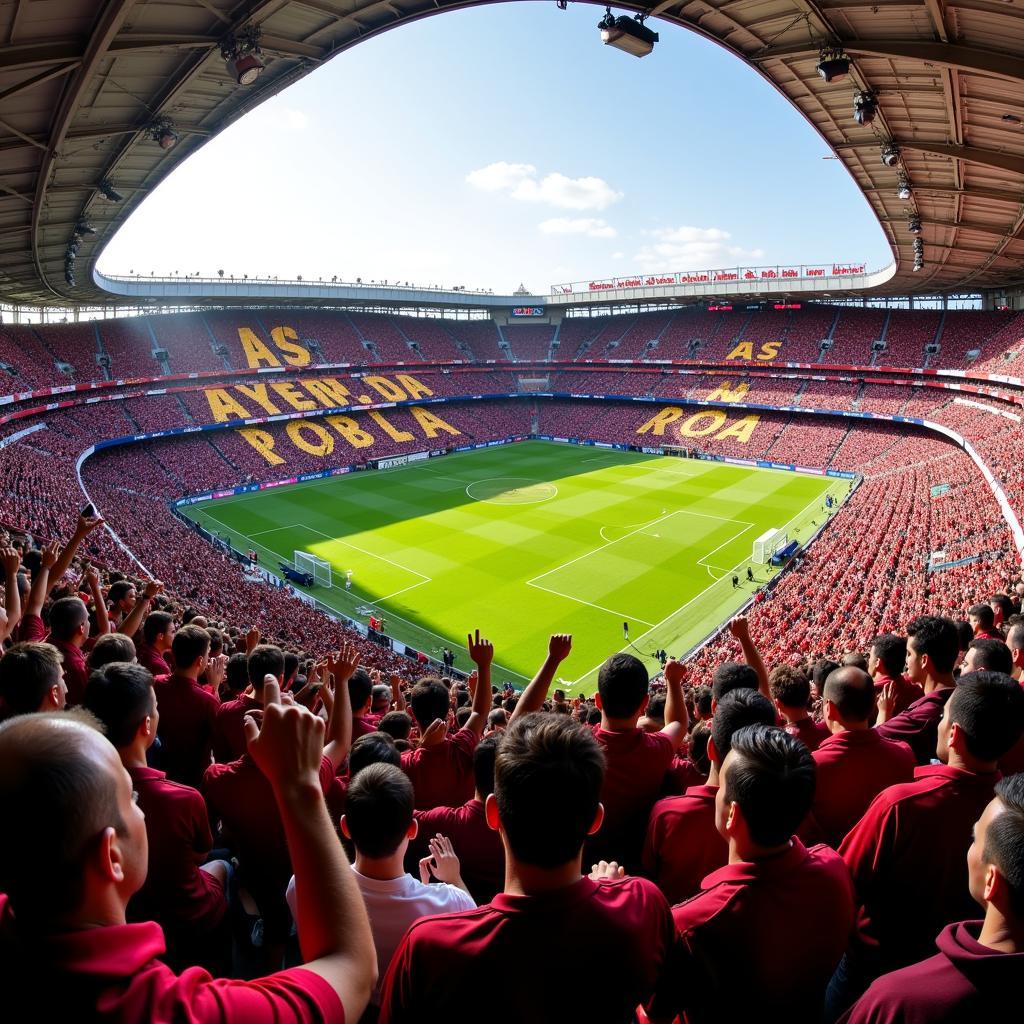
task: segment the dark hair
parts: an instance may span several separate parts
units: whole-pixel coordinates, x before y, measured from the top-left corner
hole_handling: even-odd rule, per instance
[[[128,580],[121,580],[112,583],[108,591],[108,601],[113,605],[126,598],[131,590],[136,589],[134,584]]]
[[[463,706],[456,709],[455,716],[456,725],[461,729],[465,726],[473,712],[471,706]]]
[[[974,630],[971,624],[965,620],[957,620],[954,622],[957,632],[960,652],[967,652],[974,637]]]
[[[408,739],[412,726],[412,719],[405,711],[390,711],[382,717],[378,725],[379,730],[388,734],[395,740]]]
[[[774,725],[776,720],[776,711],[771,702],[758,691],[747,688],[742,688],[730,692],[718,702],[714,716],[711,721],[711,737],[713,741],[719,766],[731,749],[731,743],[734,733],[741,728],[755,724]]]
[[[949,723],[957,725],[964,735],[967,751],[974,757],[986,762],[996,761],[1007,753],[1019,739],[1024,728],[1024,690],[1013,677],[992,671],[976,671],[961,676],[947,704]]]
[[[350,779],[355,777],[360,771],[373,764],[382,763],[401,767],[401,756],[396,748],[394,738],[381,730],[361,735],[352,745],[349,757],[349,771]]]
[[[868,660],[863,653],[856,651],[852,652],[848,652],[842,656],[841,663],[841,667],[855,667],[867,671]]]
[[[598,691],[601,697],[604,712],[610,719],[624,719],[638,713],[648,694],[649,678],[648,673],[642,662],[633,655],[621,652],[611,656],[601,665],[598,675]]]
[[[815,685],[820,693],[828,676],[834,671],[841,667],[838,663],[831,659],[825,658],[820,658],[814,663],[811,674],[811,680]]]
[[[495,792],[502,828],[515,858],[528,864],[549,868],[566,864],[578,855],[597,813],[605,768],[604,754],[592,732],[566,716],[532,713],[516,721],[505,732],[495,758]]]
[[[1018,916],[1024,915],[1024,771],[1001,779],[995,786],[995,794],[1004,806],[1004,810],[991,821],[987,830],[983,857],[986,862],[995,865],[1007,882],[1011,907]]]
[[[164,634],[174,621],[174,616],[164,611],[152,611],[147,616],[143,625],[143,637],[147,645],[152,645],[155,641],[157,636]]]
[[[403,841],[413,820],[414,796],[412,783],[401,769],[391,764],[373,763],[362,769],[352,780],[347,791],[345,807],[345,824],[355,846],[359,852],[368,857],[377,859],[393,855]]]
[[[876,637],[872,645],[872,652],[882,666],[887,676],[892,679],[900,679],[905,667],[907,651],[907,639],[892,633],[887,633]]]
[[[739,805],[751,839],[762,847],[777,847],[789,840],[809,812],[815,792],[815,762],[804,744],[777,727],[765,725],[751,725],[738,730],[732,737],[732,756],[724,782],[726,801]]]
[[[221,630],[213,626],[208,625],[203,627],[210,638],[210,648],[209,652],[211,656],[216,656],[221,652],[224,646],[224,635]]]
[[[119,812],[115,779],[98,764],[95,751],[97,741],[104,744],[92,715],[78,708],[65,712],[17,716],[0,724],[0,816],[10,836],[31,837],[32,853],[27,857],[24,845],[11,841],[0,843],[0,890],[9,897],[19,931],[47,931],[54,921],[79,905],[83,894],[83,861],[88,846],[110,825],[123,834],[126,826]]]
[[[69,641],[74,634],[83,623],[88,620],[88,611],[83,601],[77,597],[65,597],[54,602],[50,610],[49,620],[51,635],[59,641]]]
[[[645,713],[648,718],[664,720],[667,696],[663,691],[652,695],[649,699]]]
[[[9,713],[15,715],[38,712],[49,690],[60,682],[62,670],[62,656],[56,647],[48,643],[35,643],[25,642],[13,645],[0,659],[0,695]]]
[[[969,607],[968,616],[977,619],[980,626],[984,629],[989,630],[993,628],[994,624],[994,613],[990,605],[986,603],[978,603]]]
[[[500,737],[492,735],[481,740],[476,746],[473,757],[473,770],[476,790],[483,800],[494,791],[495,762],[498,748],[499,750]]]
[[[267,644],[259,644],[247,655],[247,672],[249,681],[257,695],[263,691],[265,675],[269,674],[280,680],[284,677],[285,663],[284,653],[278,646]]]
[[[874,704],[874,684],[870,676],[864,671],[851,667],[844,667],[831,672],[824,684],[823,697],[834,704],[841,716],[848,721],[860,723],[869,721]]]
[[[976,653],[973,659],[973,666],[975,671],[985,670],[1004,674],[1008,676],[1012,674],[1013,666],[1013,657],[1009,647],[1001,640],[994,638],[981,638],[972,640],[969,649],[973,649]]]
[[[122,748],[131,742],[143,720],[154,712],[156,704],[153,688],[153,675],[141,665],[114,661],[91,673],[86,687],[83,704],[86,709],[93,713],[102,725],[106,736],[115,747]]]
[[[689,758],[700,773],[706,777],[709,773],[711,765],[708,753],[708,742],[711,737],[712,730],[707,721],[701,721],[695,725],[690,734],[689,741]]]
[[[810,701],[810,684],[805,672],[786,664],[774,667],[769,676],[769,686],[772,697],[786,708],[806,708]]]
[[[116,633],[110,633],[98,637],[86,661],[87,667],[91,672],[113,662],[133,662],[136,657],[136,648],[132,639],[124,634]]]
[[[753,668],[747,664],[733,661],[727,661],[718,665],[714,670],[712,686],[713,696],[716,702],[720,702],[729,693],[742,688],[759,690],[759,680],[757,674]]]
[[[190,624],[184,626],[177,631],[172,642],[172,653],[177,671],[184,671],[209,652],[210,646],[210,636],[204,628]]]
[[[284,653],[284,658],[283,679],[286,683],[295,677],[299,669],[300,663],[299,657],[294,653],[289,651]]]
[[[947,674],[952,672],[960,647],[956,624],[950,619],[937,616],[921,616],[910,623],[907,628],[909,646],[920,656],[927,655],[938,673]]]
[[[449,705],[449,691],[438,678],[429,677],[420,680],[412,689],[409,698],[409,705],[413,715],[421,730],[426,729],[435,719],[447,720]],[[363,702],[370,696],[370,690],[367,690]],[[353,707],[357,706],[353,700]]]
[[[713,691],[710,686],[702,685],[695,688],[693,692],[694,705],[697,712],[704,718],[710,717],[712,710]]]
[[[518,695],[514,695],[505,699],[502,705],[504,709],[510,715],[515,712],[519,699]]]
[[[371,678],[366,669],[359,666],[349,679],[348,684],[350,703],[353,713],[363,708],[371,697],[373,686]]]
[[[503,708],[498,707],[491,710],[487,717],[487,727],[493,729],[507,727],[508,720],[508,716]],[[561,707],[568,708],[568,705],[561,705]]]
[[[989,598],[989,605],[997,605],[1002,613],[1004,622],[1014,614],[1014,607],[1011,599],[1006,593],[997,593]]]
[[[587,724],[592,726],[595,725],[600,725],[602,721],[602,713],[596,706],[589,709],[587,720]]]
[[[1006,635],[1006,642],[1012,651],[1024,648],[1024,621],[1019,621],[1011,624]]]
[[[247,687],[249,683],[248,666],[248,658],[245,652],[238,652],[230,656],[227,662],[225,680],[229,689],[234,693],[242,693]]]

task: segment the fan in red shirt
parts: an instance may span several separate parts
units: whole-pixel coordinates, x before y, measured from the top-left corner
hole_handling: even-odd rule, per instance
[[[1009,677],[989,671],[963,675],[944,711],[938,733],[939,765],[917,768],[914,780],[882,791],[841,844],[840,851],[852,874],[860,907],[856,933],[829,989],[829,1019],[835,1019],[882,973],[910,964],[929,954],[936,934],[946,925],[971,915],[965,860],[971,829],[992,797],[994,784],[998,781],[997,762],[1018,739],[1024,729],[1024,691]],[[909,912],[906,900],[909,893],[920,894]]]
[[[844,1018],[844,1024],[969,1024],[993,1018],[1019,1004],[1021,979],[1024,975],[1024,773],[998,781],[993,798],[974,827],[974,840],[966,855],[970,894],[984,910],[984,919],[948,925],[937,937],[938,954],[917,964],[878,978]]]
[[[1006,635],[1006,642],[1011,652],[1013,669],[1012,676],[1020,682],[1024,676],[1024,617],[1018,615],[1009,626]]]
[[[88,639],[90,630],[89,613],[83,601],[77,597],[66,597],[55,601],[51,607],[49,615],[50,631],[46,640],[58,649],[63,659],[64,676],[68,691],[67,700],[68,704],[76,705],[82,702],[88,677],[82,647]]]
[[[160,766],[172,780],[197,788],[201,785],[204,773],[211,760],[213,725],[219,706],[217,698],[198,683],[198,679],[207,668],[210,639],[205,629],[191,624],[181,628],[174,637],[172,649],[176,672],[158,685],[157,695],[161,711],[160,732]]]
[[[825,680],[823,700],[825,721],[831,732],[813,754],[816,765],[816,789],[811,811],[800,829],[800,836],[807,842],[822,842],[837,849],[849,830],[856,824],[876,795],[887,787],[912,780],[916,763],[913,752],[906,744],[886,739],[868,725],[875,708],[875,696],[872,678],[865,672],[852,666],[834,670]]]
[[[884,738],[906,742],[914,752],[919,765],[928,765],[935,756],[938,726],[946,702],[951,696],[955,682],[953,672],[959,650],[959,640],[956,625],[952,620],[935,616],[921,616],[908,625],[907,674],[911,681],[920,684],[924,694],[900,714],[894,714],[898,686],[893,681],[883,686],[878,701],[878,723],[876,727]]]
[[[434,1020],[457,1024],[480,1021],[482,1015],[495,1024],[530,1022],[562,1024],[569,1021],[616,1024],[629,1019],[639,1003],[653,997],[673,941],[671,914],[662,894],[648,880],[618,877],[617,865],[598,866],[589,878],[581,875],[584,838],[601,827],[603,812],[599,802],[605,760],[593,733],[567,716],[537,714],[515,718],[499,744],[495,767],[495,792],[485,801],[488,824],[500,832],[506,855],[505,890],[488,905],[469,911],[426,918],[412,925],[395,954],[383,985],[380,1024]],[[541,950],[557,950],[558,963],[549,970],[529,969],[528,976],[495,989],[495,982],[526,963],[536,963]],[[603,964],[615,973],[609,984],[575,984]]]
[[[243,757],[246,747],[245,743],[244,720],[246,715],[262,709],[263,704],[264,682],[268,675],[275,679],[282,690],[285,667],[285,654],[275,645],[261,644],[253,648],[247,656],[246,669],[253,696],[244,693],[235,699],[221,704],[217,709],[212,732],[212,747],[215,760],[222,763],[229,763]]]
[[[290,929],[290,913],[285,902],[285,894],[293,869],[285,823],[275,812],[271,789],[273,784],[248,750],[241,758],[229,764],[211,764],[207,769],[202,788],[212,816],[219,819],[230,834],[238,853],[240,877],[258,906],[263,922],[263,955],[268,966],[279,964]],[[323,748],[318,777],[322,800],[329,790],[339,766],[347,755],[350,747],[351,721],[348,699],[347,678],[358,666],[359,652],[353,645],[344,644],[340,653],[328,659],[327,675],[334,683],[323,688],[322,695],[328,709],[327,740]],[[263,703],[280,692],[278,681],[271,675],[264,680]],[[247,739],[251,727],[245,725]]]
[[[358,888],[328,819],[316,783],[323,742],[323,723],[303,708],[282,706],[269,701],[261,730],[249,725],[250,752],[270,780],[296,863],[299,935],[307,964],[255,981],[215,980],[198,967],[177,975],[158,958],[165,952],[162,932],[155,922],[126,924],[126,906],[146,881],[148,850],[145,816],[133,799],[133,783],[112,745],[78,712],[17,717],[0,726],[0,815],[10,835],[32,841],[30,857],[22,843],[0,843],[0,977],[8,1019],[48,1021],[79,1018],[86,1007],[89,1019],[100,1024],[126,1024],[159,1019],[194,1024],[243,1020],[250,1024],[357,1020],[368,1001],[377,974],[371,933]]]
[[[412,690],[409,700],[411,712],[419,727],[421,739],[416,750],[402,752],[402,768],[413,782],[416,810],[428,810],[434,807],[458,805],[472,798],[474,784],[472,766],[473,753],[482,736],[491,704],[490,674],[494,646],[477,632],[467,638],[469,653],[477,669],[474,686],[471,713],[464,726],[451,736],[446,735],[450,696],[443,682],[434,678],[421,679]]]
[[[785,731],[802,742],[812,753],[829,734],[828,726],[811,718],[809,708],[811,696],[809,679],[803,671],[789,665],[780,665],[773,669],[768,677],[772,698],[784,724]]]
[[[698,893],[702,879],[728,862],[728,843],[718,832],[715,821],[715,800],[720,784],[721,765],[730,750],[732,735],[741,728],[754,724],[775,725],[776,712],[771,702],[758,692],[747,688],[740,688],[725,695],[717,705],[711,724],[708,752],[711,765],[707,783],[689,788],[682,796],[663,799],[655,804],[650,816],[642,858],[644,874],[656,882],[671,904],[679,903]]]
[[[230,866],[224,860],[205,864],[213,844],[205,802],[197,790],[168,780],[164,773],[147,766],[147,752],[156,739],[159,716],[151,673],[141,665],[114,662],[91,674],[83,705],[96,716],[133,780],[138,804],[145,814],[149,854],[146,882],[129,903],[128,919],[138,921],[156,920],[163,928],[168,950],[167,961],[177,967],[199,964],[221,974],[230,963],[230,937],[227,927],[225,890]]]
[[[995,616],[992,607],[987,603],[979,603],[972,606],[968,612],[968,620],[974,632],[975,639],[1004,639],[995,624]]]
[[[892,704],[891,717],[900,714],[914,702],[924,695],[921,685],[906,679],[903,675],[907,658],[907,639],[892,633],[888,633],[876,637],[869,653],[867,671],[873,678],[875,691],[880,694],[885,686],[891,686]]]
[[[844,950],[854,917],[853,891],[848,872],[838,854],[823,845],[808,849],[793,834],[810,807],[816,782],[812,755],[801,742],[775,726],[751,725],[736,731],[721,770],[721,785],[716,795],[716,826],[729,847],[729,863],[704,879],[700,894],[672,909],[678,936],[670,971],[675,988],[654,1000],[648,1011],[653,1020],[668,1020],[678,1014],[689,1024],[707,1021],[793,1020],[814,1022],[820,1018],[826,986]],[[742,964],[742,983],[731,967]]]
[[[156,677],[169,675],[171,670],[165,656],[171,651],[176,627],[174,616],[165,611],[153,611],[146,617],[142,631],[142,643],[138,645],[138,661]]]
[[[448,836],[457,852],[461,863],[463,880],[478,905],[489,903],[503,888],[505,864],[504,848],[498,833],[486,823],[485,802],[494,789],[494,765],[499,736],[492,735],[481,740],[474,751],[473,764],[475,791],[472,799],[457,807],[440,807],[414,813],[419,825],[419,837],[410,847],[409,858],[417,860],[427,855],[430,838],[439,833]]]
[[[682,692],[683,666],[672,660],[664,667],[667,690],[664,714],[666,726],[658,733],[645,732],[637,726],[649,700],[649,680],[646,668],[635,656],[620,652],[608,658],[599,670],[596,703],[603,717],[593,733],[603,749],[607,763],[601,795],[605,818],[601,831],[588,840],[586,851],[587,860],[615,860],[631,871],[638,870],[649,813],[658,798],[687,730],[687,711]],[[557,667],[571,651],[571,635],[555,635],[550,638],[548,659],[524,691],[513,714],[511,723],[541,708]]]
[[[63,710],[66,704],[67,688],[63,678],[61,654],[53,645],[44,643],[19,643],[10,647],[0,660],[0,720],[14,715]]]

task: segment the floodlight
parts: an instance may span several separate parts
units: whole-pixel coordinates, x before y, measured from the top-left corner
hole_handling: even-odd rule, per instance
[[[816,68],[819,75],[827,84],[842,80],[850,71],[850,61],[841,47],[833,48],[823,48],[820,52],[820,61]]]
[[[896,166],[900,158],[900,151],[897,145],[891,141],[885,143],[881,146],[880,153],[881,162],[888,167],[892,167]]]
[[[647,28],[639,15],[633,18],[623,15],[616,18],[607,7],[606,14],[598,24],[602,42],[635,56],[642,57],[651,53],[655,44],[659,39],[658,33]]]

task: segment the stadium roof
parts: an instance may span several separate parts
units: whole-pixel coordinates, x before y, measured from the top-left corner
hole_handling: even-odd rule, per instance
[[[0,8],[0,257],[0,298],[15,303],[95,303],[110,297],[91,280],[94,260],[132,210],[181,160],[258,103],[365,38],[421,17],[473,5],[473,0],[357,0],[196,0],[192,5],[110,0],[102,6],[87,0],[14,0]],[[879,293],[989,289],[1024,282],[1024,5],[1018,0],[670,0],[653,7],[627,3],[614,5],[652,14],[716,41],[756,68],[800,110],[842,160],[870,202],[893,248],[898,270]],[[257,26],[266,69],[252,86],[240,87],[220,52],[222,39]],[[821,45],[842,46],[854,63],[845,81],[827,85],[815,71]],[[914,192],[910,203],[896,197],[898,168],[882,166],[879,145],[891,138],[898,146]],[[879,112],[872,126],[860,126],[853,119],[853,94],[859,88],[876,92]],[[65,281],[65,259],[77,225],[84,218],[97,230],[80,241],[73,289]],[[908,215],[915,207],[923,222],[925,269],[915,275]],[[164,150],[147,131],[158,118],[170,118],[181,140]],[[97,190],[107,180],[124,200],[110,203]],[[653,59],[672,59],[670,44],[662,42]],[[809,195],[807,216],[822,216]]]

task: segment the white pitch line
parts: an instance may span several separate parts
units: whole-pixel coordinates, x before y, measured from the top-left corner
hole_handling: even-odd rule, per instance
[[[548,588],[536,583],[529,581],[527,585],[561,598],[585,605],[589,607],[615,616],[621,619],[628,619],[649,626],[653,625],[650,622],[588,601],[580,598],[576,597]]]
[[[423,579],[416,583],[389,594],[376,599],[378,602],[382,602],[390,600],[400,595],[424,585],[428,582],[433,582],[428,579]]]
[[[707,560],[713,555],[723,548],[737,539],[749,530],[753,524],[747,524],[743,529],[714,549],[703,556],[696,564],[708,566]]]
[[[626,539],[677,514],[679,510],[663,515],[637,528],[617,539],[605,543],[541,574],[525,582],[529,585],[533,585],[536,581],[563,569]]]
[[[432,582],[432,578],[427,575],[396,562],[386,557],[362,548],[347,541],[333,537],[305,524],[297,524],[302,528],[314,533],[330,541],[342,544],[360,552],[370,557],[376,558],[402,570],[421,577],[423,582]]]

